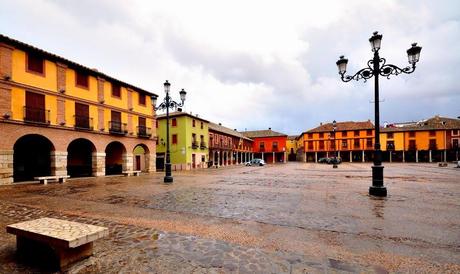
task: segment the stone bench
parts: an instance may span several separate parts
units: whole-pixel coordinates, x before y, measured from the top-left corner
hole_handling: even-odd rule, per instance
[[[60,183],[65,183],[67,178],[71,178],[70,177],[69,175],[55,175],[51,176],[46,176],[34,177],[34,180],[38,180],[39,182],[45,184],[43,185],[47,185],[48,181],[50,180],[57,181]]]
[[[448,165],[448,163],[446,162],[442,162],[438,163],[438,166],[441,167],[447,167]]]
[[[139,170],[135,171],[123,171],[122,174],[126,176],[132,176],[130,175],[139,176],[141,172],[140,170]]]
[[[51,218],[41,218],[34,220],[9,225],[5,228],[7,232],[16,235],[17,241],[17,251],[19,256],[25,259],[35,259],[43,257],[52,261],[40,262],[55,266],[56,264],[62,270],[69,266],[73,263],[93,255],[93,241],[109,235],[108,228]]]

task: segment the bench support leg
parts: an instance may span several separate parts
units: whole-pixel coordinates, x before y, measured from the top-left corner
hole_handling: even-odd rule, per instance
[[[74,248],[52,247],[45,243],[29,239],[21,236],[17,236],[17,251],[20,259],[29,262],[41,265],[49,269],[54,269],[58,268],[61,270],[65,270],[73,263],[89,257],[93,254],[93,242],[88,243]]]
[[[48,180],[46,179],[44,179],[43,182],[44,185],[47,185]]]

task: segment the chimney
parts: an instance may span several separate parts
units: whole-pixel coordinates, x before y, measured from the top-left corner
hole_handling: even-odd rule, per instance
[[[322,124],[324,123],[320,122],[320,126],[324,125]]]
[[[220,126],[222,126],[222,124],[220,123],[217,124]]]
[[[271,127],[269,127],[268,130],[271,130]]]
[[[236,127],[234,130],[235,131],[237,131]]]

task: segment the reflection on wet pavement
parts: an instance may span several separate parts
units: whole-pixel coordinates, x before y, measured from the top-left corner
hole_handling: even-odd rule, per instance
[[[0,230],[9,223],[47,216],[73,220],[110,227],[110,239],[95,242],[95,257],[74,266],[75,272],[148,272],[171,273],[299,273],[350,272],[361,273],[412,272],[460,272],[460,207],[457,169],[437,168],[433,165],[385,165],[385,181],[390,195],[385,199],[369,197],[367,193],[371,177],[370,166],[365,164],[342,164],[334,171],[327,165],[298,163],[257,168],[237,167],[187,172],[176,172],[174,185],[163,185],[161,173],[138,177],[115,177],[69,180],[67,184],[25,185],[0,188]],[[0,272],[29,272],[35,269],[16,263],[14,255],[14,238],[4,233],[0,233]]]

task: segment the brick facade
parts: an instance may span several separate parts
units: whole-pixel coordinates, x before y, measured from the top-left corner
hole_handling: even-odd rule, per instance
[[[122,162],[123,170],[130,171],[134,169],[134,159],[133,150],[138,145],[142,145],[145,151],[146,172],[155,172],[155,141],[151,139],[141,139],[127,136],[123,137],[95,132],[88,132],[65,129],[51,126],[47,127],[28,125],[23,123],[13,122],[0,122],[0,132],[2,132],[2,138],[0,138],[0,184],[9,184],[13,182],[13,165],[14,153],[13,149],[15,144],[20,138],[29,134],[40,135],[47,138],[53,145],[55,151],[51,151],[51,175],[67,175],[67,160],[68,154],[67,150],[71,142],[77,139],[82,138],[88,140],[94,145],[95,151],[92,152],[92,176],[101,176],[105,175],[105,164],[106,148],[111,142],[118,141],[124,146],[125,150],[122,157]]]

